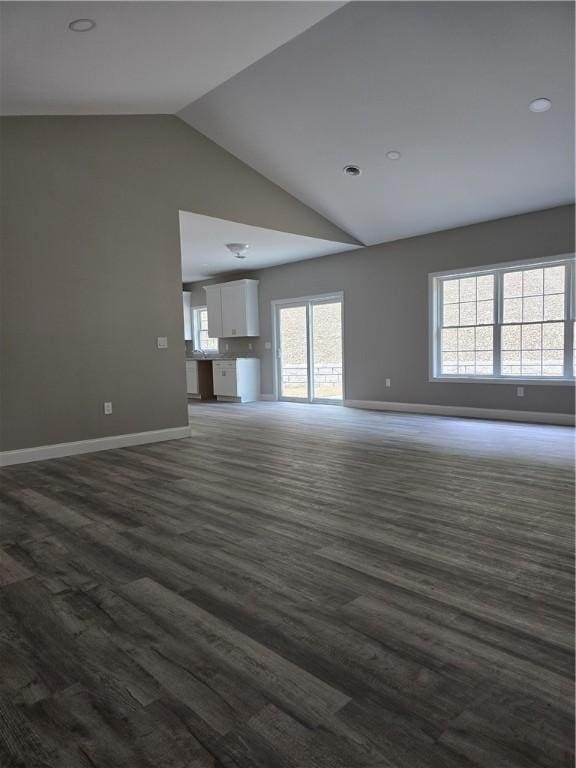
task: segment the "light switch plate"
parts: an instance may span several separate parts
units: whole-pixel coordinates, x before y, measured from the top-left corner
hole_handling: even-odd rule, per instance
[[[391,386],[391,380],[390,378],[386,378],[385,382],[385,386],[388,388],[392,387]]]
[[[166,337],[158,336],[157,339],[157,348],[160,349],[164,349],[168,347],[168,338]]]
[[[111,415],[113,411],[112,404],[112,402],[106,401],[108,402],[104,402],[104,414],[107,415]]]
[[[266,341],[265,344],[265,349],[269,350],[270,349],[272,348],[272,345],[270,341]]]

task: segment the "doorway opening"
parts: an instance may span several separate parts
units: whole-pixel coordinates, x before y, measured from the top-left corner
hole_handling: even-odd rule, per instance
[[[275,331],[276,397],[280,400],[325,403],[342,403],[344,396],[343,365],[343,326],[342,319],[343,295],[339,293],[290,300],[273,302]]]

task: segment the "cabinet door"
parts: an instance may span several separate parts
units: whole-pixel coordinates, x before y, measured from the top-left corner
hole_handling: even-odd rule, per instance
[[[231,397],[237,397],[236,365],[225,362],[218,361],[213,364],[214,394],[217,395]]]
[[[222,324],[222,307],[221,290],[220,286],[207,286],[206,291],[207,317],[208,323],[208,334],[210,338],[220,338],[224,336]]]
[[[246,295],[244,283],[224,285],[221,290],[222,322],[223,337],[246,336]]]
[[[246,336],[259,336],[259,315],[258,292],[258,281],[249,280],[245,284],[246,321]]]
[[[196,361],[186,361],[186,378],[187,394],[199,394],[198,381],[198,369]]]
[[[237,396],[244,402],[251,402],[259,399],[260,387],[260,365],[258,359],[237,359]]]
[[[184,340],[193,340],[192,323],[191,294],[192,293],[187,292],[183,292],[183,311],[184,333]]]

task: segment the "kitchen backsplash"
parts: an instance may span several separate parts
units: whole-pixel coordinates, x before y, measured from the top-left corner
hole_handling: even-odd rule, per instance
[[[230,338],[226,339],[220,339],[219,352],[207,352],[206,357],[210,359],[219,358],[223,359],[241,357],[259,357],[259,350],[260,342],[259,338]],[[194,345],[193,341],[185,341],[185,348],[186,356],[190,357],[194,356]],[[252,344],[252,350],[248,347]],[[228,344],[228,349],[225,348]],[[200,357],[203,355],[196,355]]]

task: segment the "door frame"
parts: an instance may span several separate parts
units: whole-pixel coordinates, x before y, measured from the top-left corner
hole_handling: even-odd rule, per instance
[[[273,339],[274,398],[278,401],[289,402],[343,405],[346,399],[345,352],[344,330],[345,326],[344,291],[335,291],[323,294],[310,295],[293,298],[271,300]],[[314,365],[313,354],[313,345],[311,341],[311,322],[310,303],[333,303],[340,302],[341,308],[341,336],[342,358],[342,399],[313,398],[313,369]],[[284,307],[297,306],[306,305],[306,319],[308,355],[308,398],[290,398],[281,396],[280,377],[279,308]]]

